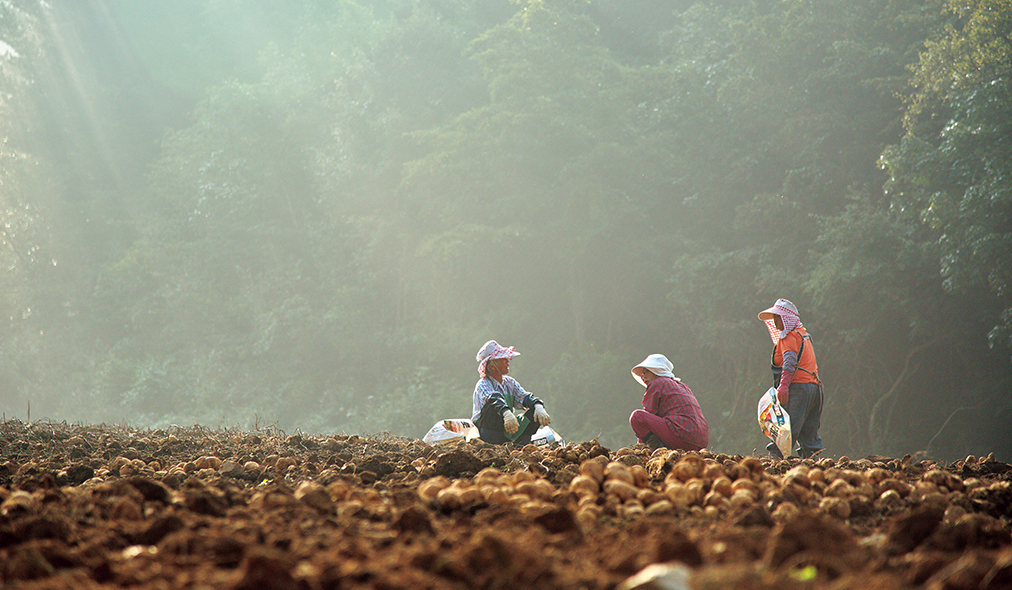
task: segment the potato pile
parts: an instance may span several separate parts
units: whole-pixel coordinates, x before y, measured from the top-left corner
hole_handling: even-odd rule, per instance
[[[474,478],[453,480],[440,476],[425,480],[418,488],[419,497],[445,511],[459,510],[484,503],[510,505],[526,512],[536,512],[548,502],[572,507],[579,522],[591,527],[602,516],[632,519],[665,515],[701,517],[717,519],[748,513],[755,507],[768,511],[773,522],[784,522],[804,510],[813,510],[845,522],[853,515],[862,517],[883,516],[914,506],[932,506],[944,511],[946,520],[956,520],[970,512],[1009,517],[1012,482],[1005,479],[986,484],[978,477],[961,478],[930,463],[904,468],[900,461],[849,460],[787,461],[675,451],[659,449],[649,456],[641,449],[622,449],[614,460],[603,454],[579,462],[579,473],[566,485],[557,487],[525,470],[508,474],[491,467],[479,471]],[[541,464],[545,456],[566,456],[566,449],[546,452],[530,445],[519,452],[529,464]],[[768,471],[763,463],[789,467],[781,476]],[[963,461],[961,469],[972,471],[979,460],[972,456]],[[979,461],[982,466],[998,464],[992,455]]]
[[[1012,587],[1012,467],[989,456],[945,464],[905,457],[829,458],[785,461],[708,452],[653,451],[641,445],[611,451],[594,441],[564,446],[510,448],[475,442],[432,447],[418,441],[389,436],[289,436],[277,431],[210,431],[202,428],[149,431],[0,422],[0,585],[21,588],[264,588],[320,590],[335,588],[647,588],[876,588],[983,589]]]

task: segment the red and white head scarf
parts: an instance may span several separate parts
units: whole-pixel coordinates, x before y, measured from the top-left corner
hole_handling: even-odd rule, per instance
[[[478,371],[482,378],[486,378],[486,366],[488,361],[501,358],[512,358],[516,356],[520,356],[520,353],[516,352],[514,347],[505,348],[500,345],[494,340],[490,340],[481,347],[476,355],[476,359],[479,364]]]
[[[758,314],[758,318],[766,324],[772,341],[775,344],[786,336],[791,331],[798,327],[802,327],[803,325],[799,318],[796,306],[788,300],[784,299],[778,299],[772,307],[762,311]],[[782,330],[776,327],[774,316],[779,316],[782,321],[784,329]]]

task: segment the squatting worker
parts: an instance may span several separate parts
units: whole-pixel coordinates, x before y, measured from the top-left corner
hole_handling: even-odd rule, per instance
[[[778,299],[773,306],[759,313],[757,317],[765,323],[774,345],[771,361],[773,376],[773,385],[776,389],[778,400],[790,417],[792,441],[795,446],[800,446],[799,456],[806,459],[824,447],[819,432],[823,402],[823,394],[818,372],[815,350],[810,337],[800,321],[797,307],[787,299]],[[771,455],[782,458],[782,453],[772,441],[767,447]]]
[[[497,444],[512,442],[522,445],[528,444],[540,425],[549,425],[550,419],[542,401],[523,389],[517,381],[508,375],[511,358],[521,355],[513,347],[505,348],[491,339],[481,347],[476,356],[480,378],[474,389],[472,422],[478,427],[480,439],[490,443]]]
[[[647,388],[642,401],[643,409],[633,410],[629,420],[632,428],[638,438],[638,442],[648,444],[652,450],[661,447],[685,450],[699,450],[707,446],[709,441],[708,425],[697,400],[689,388],[672,374],[673,364],[662,354],[651,354],[643,361],[631,369],[634,379]]]

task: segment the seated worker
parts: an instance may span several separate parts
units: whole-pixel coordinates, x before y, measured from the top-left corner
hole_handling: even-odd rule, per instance
[[[529,444],[533,435],[540,426],[550,424],[550,417],[544,409],[542,401],[523,389],[515,379],[508,376],[510,361],[513,357],[521,355],[513,347],[505,348],[492,339],[481,347],[476,356],[480,378],[476,384],[473,396],[473,408],[472,421],[478,429],[480,438],[486,442],[494,444],[514,442],[520,445]]]
[[[673,364],[662,354],[651,354],[643,361],[631,369],[633,377],[647,388],[642,401],[643,409],[634,410],[630,417],[630,424],[640,443],[645,443],[652,449],[664,447],[674,450],[699,450],[707,446],[709,439],[708,424],[695,397],[688,387],[672,374]]]

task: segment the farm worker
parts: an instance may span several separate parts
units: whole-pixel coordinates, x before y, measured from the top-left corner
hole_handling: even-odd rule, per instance
[[[492,339],[481,347],[476,356],[480,378],[474,389],[472,422],[478,427],[480,439],[495,444],[513,442],[522,445],[529,444],[534,433],[542,426],[547,426],[551,420],[541,400],[524,390],[513,377],[508,376],[511,358],[521,355],[513,347],[505,348]]]
[[[697,400],[689,388],[678,378],[672,374],[673,365],[663,354],[651,354],[630,370],[634,379],[646,387],[642,402],[643,409],[634,410],[630,416],[630,424],[640,443],[645,443],[652,449],[662,447],[685,450],[699,450],[707,446],[709,439],[708,425]]]
[[[799,457],[807,458],[824,448],[819,432],[823,400],[822,386],[819,378],[815,351],[810,337],[800,321],[796,306],[787,299],[778,299],[773,306],[759,313],[757,317],[765,323],[774,346],[771,359],[771,367],[778,400],[790,417],[792,441],[800,446]],[[767,447],[771,455],[782,458],[782,453],[772,441]]]

